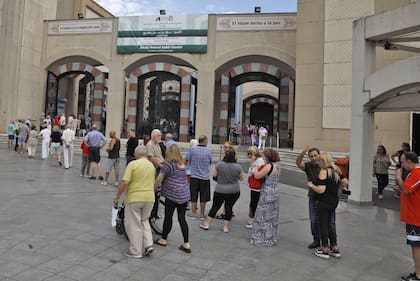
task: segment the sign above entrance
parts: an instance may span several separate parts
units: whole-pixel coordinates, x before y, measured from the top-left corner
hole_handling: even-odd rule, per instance
[[[197,53],[203,53],[207,52],[208,16],[203,14],[194,14],[190,15],[168,15],[146,16],[128,16],[119,18],[117,53],[154,53],[158,52]]]
[[[58,35],[79,34],[105,33],[112,33],[112,20],[73,20],[71,21],[52,21],[48,22],[48,35]]]
[[[296,30],[296,15],[292,15],[287,15],[265,16],[258,15],[252,16],[217,16],[217,31],[242,31],[265,30]]]

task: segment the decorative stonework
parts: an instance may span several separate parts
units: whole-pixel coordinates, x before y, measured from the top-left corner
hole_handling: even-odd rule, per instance
[[[250,125],[251,106],[257,103],[267,103],[271,105],[273,105],[273,128],[277,129],[278,127],[278,100],[273,97],[264,96],[266,97],[261,97],[255,96],[257,97],[252,97],[246,102],[245,107],[245,123]]]
[[[69,63],[61,65],[51,71],[56,77],[73,71],[86,72],[91,73],[94,77],[94,94],[92,110],[91,114],[92,124],[96,125],[99,130],[103,130],[106,128],[102,128],[103,123],[102,120],[103,98],[104,96],[104,87],[105,77],[103,72],[97,68],[91,65],[82,63],[75,62],[73,63]]]
[[[219,143],[223,143],[228,137],[228,126],[229,122],[228,117],[229,92],[230,84],[230,79],[238,75],[255,72],[268,74],[282,80],[285,79],[289,79],[287,75],[281,72],[280,68],[276,66],[263,63],[248,63],[244,64],[238,65],[224,72],[221,76],[221,92],[220,96],[219,133]],[[281,82],[280,93],[280,101],[275,106],[273,120],[273,130],[279,130],[280,134],[280,144],[287,146],[288,114],[289,100],[288,102],[289,91],[288,82],[285,87]],[[245,111],[250,110],[247,103]],[[279,110],[280,108],[280,117],[278,113]],[[250,114],[249,112],[244,114]]]
[[[138,84],[139,77],[148,73],[158,71],[168,72],[176,75],[181,78],[181,91],[180,114],[179,139],[180,142],[188,142],[188,131],[189,115],[190,101],[191,81],[191,77],[190,73],[176,65],[169,63],[151,63],[149,64],[140,66],[129,73],[129,99],[127,130],[136,129],[137,115]]]

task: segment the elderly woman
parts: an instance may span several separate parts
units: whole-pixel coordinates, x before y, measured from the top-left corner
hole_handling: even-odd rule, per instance
[[[217,182],[214,193],[213,204],[204,223],[199,225],[201,229],[208,230],[212,221],[215,217],[217,212],[221,207],[224,202],[225,205],[225,210],[223,230],[224,234],[229,232],[229,227],[232,216],[232,212],[233,206],[240,197],[240,189],[239,180],[243,181],[243,175],[241,166],[236,161],[236,154],[234,150],[227,150],[223,159],[221,162],[217,163],[212,172],[212,176],[217,178]]]
[[[32,124],[31,129],[29,134],[28,145],[28,157],[30,158],[35,158],[36,148],[38,144],[38,133],[36,130],[36,126]]]
[[[261,188],[259,201],[257,205],[253,222],[250,243],[256,246],[261,246],[270,247],[276,245],[278,242],[278,230],[279,208],[279,192],[278,187],[280,176],[280,167],[279,163],[280,159],[278,152],[274,149],[268,148],[263,153],[267,164],[260,170],[253,168],[252,173],[256,179],[266,178]]]
[[[185,171],[186,167],[184,161],[177,144],[173,144],[167,148],[165,155],[165,162],[160,171],[155,183],[156,187],[161,186],[161,193],[165,198],[165,214],[163,228],[162,238],[155,241],[156,244],[163,246],[167,246],[167,238],[172,228],[173,215],[176,208],[178,220],[181,230],[183,236],[184,242],[179,248],[181,250],[187,253],[191,253],[191,247],[189,241],[189,232],[188,225],[185,218],[187,205],[190,198],[190,191]]]
[[[130,258],[134,258],[139,259],[143,257],[143,253],[147,256],[153,252],[153,239],[151,230],[148,219],[152,210],[155,199],[154,187],[155,179],[155,169],[152,163],[148,160],[145,146],[138,146],[135,150],[135,156],[136,160],[129,163],[126,168],[123,178],[113,202],[114,205],[118,205],[120,197],[125,191],[125,198],[124,202],[125,206],[124,214],[125,220],[125,227],[130,243],[130,247],[128,252],[124,252],[124,255]]]
[[[337,246],[337,238],[335,229],[330,222],[335,213],[336,208],[338,204],[338,190],[341,178],[341,171],[334,163],[332,156],[328,153],[321,153],[315,161],[321,169],[318,178],[313,182],[308,182],[307,186],[315,192],[316,208],[321,240],[321,249],[317,249],[314,254],[320,258],[329,259],[330,255],[336,258],[342,257]]]

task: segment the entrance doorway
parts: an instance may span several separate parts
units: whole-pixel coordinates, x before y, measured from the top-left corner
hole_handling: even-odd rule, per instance
[[[268,126],[270,130],[271,131],[273,127],[273,123],[274,107],[273,105],[266,103],[257,103],[252,105],[251,104],[250,117],[250,122],[251,124]]]
[[[168,133],[172,134],[175,140],[179,140],[180,117],[181,95],[181,79],[179,76],[166,72],[152,72],[139,77],[139,88],[137,108],[137,126],[136,130],[140,136],[151,133],[152,129],[157,128],[161,130],[164,135]]]

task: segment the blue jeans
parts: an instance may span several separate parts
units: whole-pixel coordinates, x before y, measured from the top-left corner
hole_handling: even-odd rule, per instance
[[[313,241],[318,242],[320,242],[320,231],[318,222],[317,218],[316,205],[316,201],[313,197],[309,197],[309,213],[311,228],[311,233],[313,237]],[[332,228],[336,233],[336,218],[335,211],[333,215],[332,215],[330,223],[331,223]]]

